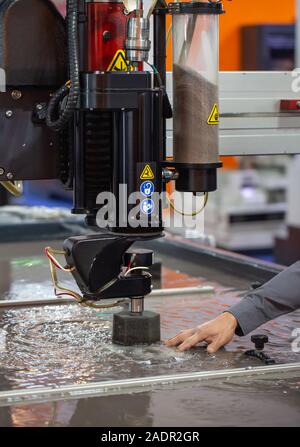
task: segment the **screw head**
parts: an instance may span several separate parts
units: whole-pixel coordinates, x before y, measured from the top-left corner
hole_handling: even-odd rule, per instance
[[[3,175],[5,172],[4,168],[1,167],[0,170],[0,175]]]
[[[105,41],[109,41],[111,38],[111,34],[110,32],[106,30],[106,31],[103,32],[103,40]]]
[[[43,109],[43,105],[39,103],[39,104],[36,105],[36,109],[38,110],[42,110]]]
[[[8,118],[11,118],[13,115],[13,111],[12,110],[8,110],[5,112],[5,116]]]
[[[263,334],[255,334],[251,336],[251,341],[255,344],[255,348],[258,350],[262,350],[264,349],[264,345],[269,342],[268,336],[267,336]]]
[[[10,180],[14,179],[13,178],[13,174],[10,172],[8,173],[7,174],[7,178]]]
[[[11,95],[14,100],[18,100],[22,98],[22,92],[19,90],[13,90],[11,94]]]

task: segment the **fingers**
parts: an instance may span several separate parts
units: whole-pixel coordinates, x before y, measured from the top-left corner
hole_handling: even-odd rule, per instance
[[[207,348],[207,352],[211,354],[213,354],[217,352],[220,348],[224,346],[225,342],[223,342],[221,338],[217,337],[219,338],[214,339],[210,344],[208,344]]]
[[[200,328],[192,335],[184,340],[183,342],[178,348],[179,351],[182,352],[187,350],[190,349],[206,339],[207,335],[206,331],[202,328]]]
[[[231,341],[235,333],[230,330],[226,330],[228,331],[224,331],[209,342],[210,341],[206,340],[208,342],[207,351],[210,353],[215,353],[221,348]]]
[[[186,339],[194,334],[196,329],[192,329],[188,330],[182,331],[174,337],[170,339],[165,342],[166,345],[171,347],[173,346],[177,346],[183,342]]]
[[[232,340],[237,324],[236,319],[229,313],[223,313],[219,317],[196,328],[184,331],[181,332],[171,339],[166,342],[166,346],[178,346],[178,351],[185,351],[195,346],[203,341],[206,341],[208,345],[207,350],[210,353],[215,353],[219,349]]]

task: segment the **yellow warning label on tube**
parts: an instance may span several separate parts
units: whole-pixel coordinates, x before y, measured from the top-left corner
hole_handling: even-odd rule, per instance
[[[212,125],[218,125],[220,121],[219,120],[219,111],[217,103],[216,105],[215,103],[208,118],[207,123],[207,124]]]

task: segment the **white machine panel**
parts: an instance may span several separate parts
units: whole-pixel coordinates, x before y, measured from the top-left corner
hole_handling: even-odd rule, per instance
[[[280,109],[281,100],[300,100],[300,92],[294,92],[292,88],[295,78],[291,72],[220,72],[220,155],[225,156],[236,155],[256,155],[295,154],[300,153],[300,109],[295,111],[283,112]],[[168,156],[172,156],[172,120],[168,120],[167,129],[167,146]],[[167,83],[167,90],[172,101],[172,74],[168,72]]]

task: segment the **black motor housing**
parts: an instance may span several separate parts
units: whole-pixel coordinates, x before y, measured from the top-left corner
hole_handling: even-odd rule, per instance
[[[128,214],[135,205],[130,205],[125,210],[130,194],[139,192],[144,181],[152,182],[152,193],[160,194],[162,186],[162,175],[160,165],[163,155],[163,99],[164,93],[162,88],[152,88],[152,75],[148,72],[127,72],[84,73],[81,78],[81,92],[80,109],[77,113],[74,136],[75,156],[74,213],[84,213],[90,216],[89,221],[92,221],[101,205],[96,203],[98,194],[102,192],[109,191],[113,193],[116,199],[117,207],[115,225],[110,226],[110,231],[123,234],[161,233],[162,228],[160,199],[155,204],[154,209],[147,219],[150,223],[146,227],[132,228],[128,219]],[[127,185],[127,191],[121,198],[120,194],[120,185]],[[141,202],[146,198],[141,195]],[[126,217],[123,212],[127,211]]]
[[[6,73],[6,92],[0,92],[0,169],[0,181],[13,180],[37,180],[59,178],[61,167],[61,135],[54,134],[45,124],[45,111],[51,94],[67,80],[67,57],[65,21],[50,0],[26,0],[10,1],[2,1],[0,8],[0,66]]]

